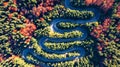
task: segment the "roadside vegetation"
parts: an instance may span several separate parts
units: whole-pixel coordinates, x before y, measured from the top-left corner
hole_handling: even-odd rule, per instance
[[[70,4],[72,7],[83,8],[81,7],[87,8],[91,7],[99,9],[101,13],[100,17],[98,21],[86,23],[87,24],[81,24],[73,22],[68,21],[66,22],[63,21],[56,24],[57,28],[58,28],[62,30],[70,30],[72,31],[60,33],[61,32],[55,32],[55,31],[51,29],[51,22],[56,19],[63,18],[61,19],[82,20],[89,20],[95,16],[94,12],[85,10],[81,10],[81,11],[77,10],[73,10],[64,6],[64,0],[0,0],[0,67],[41,67],[40,64],[44,64],[51,67],[51,66],[56,67],[120,67],[120,15],[120,0],[70,0]],[[50,53],[46,51],[45,52],[39,43],[39,40],[44,37],[46,37],[56,39],[65,39],[78,38],[83,36],[84,34],[82,31],[78,30],[72,30],[78,28],[80,27],[86,30],[87,35],[86,39],[82,40],[71,41],[63,42],[57,42],[46,40],[44,44],[48,49],[55,50],[63,51],[68,49],[70,48],[74,48],[75,46],[83,48],[85,51],[85,56],[79,58],[77,57],[82,54],[77,51],[73,51],[62,54]],[[27,56],[28,61],[32,61],[34,63],[30,63],[23,59],[23,52],[25,49],[29,49],[33,51],[32,52],[41,57],[49,60],[60,59],[65,59],[71,57],[76,57],[74,60],[71,60],[62,62],[50,63],[44,62],[39,59],[36,57],[31,53],[30,52]]]

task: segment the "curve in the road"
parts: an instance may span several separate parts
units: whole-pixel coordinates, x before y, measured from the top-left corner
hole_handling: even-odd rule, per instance
[[[57,23],[64,22],[69,22],[73,23],[71,22],[82,24],[84,24],[88,22],[94,22],[98,20],[100,16],[100,14],[99,10],[98,10],[95,8],[89,8],[91,7],[87,8],[88,7],[84,8],[76,8],[71,6],[70,4],[70,0],[65,0],[65,7],[68,8],[72,9],[73,10],[82,10],[93,11],[94,13],[94,17],[88,20],[78,20],[64,19],[60,18],[58,19],[54,19],[51,23],[51,28],[52,28],[54,32],[64,33],[65,32],[69,32],[74,30],[78,30],[82,32],[83,33],[81,37],[73,38],[64,39],[60,38],[56,38],[42,37],[39,42],[39,46],[46,52],[50,53],[63,54],[74,51],[76,51],[80,53],[80,56],[76,56],[78,57],[77,58],[83,57],[85,54],[85,50],[81,47],[68,48],[68,49],[62,51],[60,50],[53,50],[48,48],[43,44],[47,41],[59,42],[63,42],[74,41],[79,40],[77,41],[82,40],[84,40],[87,36],[87,31],[84,29],[80,27],[77,27],[73,29],[66,30],[62,30],[57,27]],[[65,61],[74,60],[76,57],[67,57],[62,59],[48,59],[36,54],[32,49],[25,49],[22,54],[22,56],[27,62],[32,63],[36,65],[37,64],[27,59],[27,55],[30,54],[34,55],[33,56],[41,61],[46,62],[44,63],[49,63],[47,62],[52,63],[61,62]],[[49,67],[44,64],[40,64],[38,65],[42,66]]]

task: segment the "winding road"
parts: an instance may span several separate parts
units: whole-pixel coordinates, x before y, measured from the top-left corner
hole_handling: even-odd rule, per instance
[[[54,38],[44,37],[40,38],[39,43],[39,45],[42,49],[43,50],[46,52],[51,54],[52,53],[59,54],[63,54],[71,52],[76,51],[81,54],[80,55],[80,56],[67,57],[62,59],[48,59],[39,55],[38,55],[33,51],[35,50],[29,49],[25,49],[22,54],[23,59],[29,63],[32,63],[36,65],[36,63],[34,63],[34,62],[27,59],[27,55],[30,54],[41,61],[47,63],[52,63],[61,62],[73,60],[77,58],[84,57],[85,53],[85,52],[84,48],[80,47],[69,48],[65,50],[53,50],[48,48],[43,44],[47,41],[50,41],[58,43],[59,42],[63,42],[76,41],[83,40],[87,38],[87,30],[84,29],[80,27],[77,27],[73,29],[69,29],[65,30],[65,29],[63,30],[62,28],[62,30],[57,27],[57,24],[61,22],[69,22],[73,23],[72,22],[80,24],[84,24],[90,22],[94,22],[98,20],[100,16],[100,13],[98,9],[90,7],[82,8],[76,8],[71,6],[70,4],[70,0],[65,0],[65,7],[68,8],[72,9],[73,10],[78,10],[82,11],[80,10],[85,10],[94,12],[94,17],[88,20],[80,20],[64,19],[60,18],[58,19],[54,19],[51,23],[51,29],[55,32],[61,33],[68,32],[75,30],[77,30],[81,32],[82,32],[82,36],[81,37],[71,38],[64,39],[62,38]],[[43,67],[49,67],[44,64],[38,64]]]

